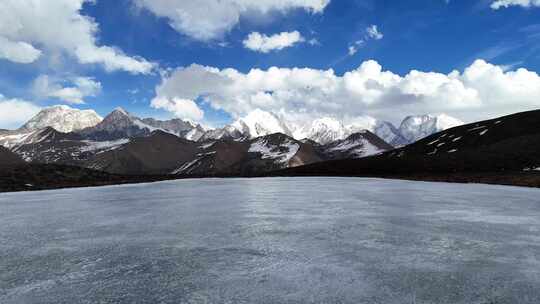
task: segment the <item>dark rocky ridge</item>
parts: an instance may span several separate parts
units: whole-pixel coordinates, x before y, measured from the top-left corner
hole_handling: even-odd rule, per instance
[[[135,138],[128,143],[114,150],[107,151],[98,154],[84,162],[84,166],[90,168],[111,173],[128,174],[168,174],[180,164],[189,161],[195,157],[198,149],[196,143],[161,131],[154,131],[151,136]]]
[[[7,149],[1,146],[0,147],[0,170],[5,170],[6,168],[10,168],[18,166],[25,164],[21,157]]]

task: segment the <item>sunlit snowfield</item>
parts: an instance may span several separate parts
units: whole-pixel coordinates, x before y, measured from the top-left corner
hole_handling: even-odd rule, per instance
[[[24,193],[0,194],[0,303],[403,303],[540,303],[540,190],[523,188],[480,185],[445,184],[353,178],[270,178],[266,179],[216,179],[175,181],[150,184]]]

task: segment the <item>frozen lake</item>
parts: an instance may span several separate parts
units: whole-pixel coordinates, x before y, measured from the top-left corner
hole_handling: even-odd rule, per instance
[[[264,179],[218,179],[174,181],[151,184],[24,193],[0,194],[0,303],[356,303],[436,303],[491,304],[540,303],[540,190],[512,187],[413,182],[352,178],[268,178]]]

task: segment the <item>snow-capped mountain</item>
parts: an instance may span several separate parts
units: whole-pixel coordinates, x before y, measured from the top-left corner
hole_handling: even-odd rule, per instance
[[[344,139],[348,134],[345,126],[341,122],[336,119],[329,117],[326,117],[314,120],[311,124],[306,125],[299,128],[293,133],[293,137],[297,139],[309,139],[321,144],[326,144],[337,140]]]
[[[407,140],[408,143],[413,143],[432,134],[457,126],[463,125],[463,122],[445,114],[435,115],[431,115],[427,115],[409,116],[404,119],[400,126],[399,131],[403,137]]]
[[[244,117],[225,127],[206,131],[200,138],[201,141],[226,139],[253,139],[258,137],[276,133],[281,133],[292,137],[297,140],[311,140],[323,145],[336,141],[345,139],[351,135],[366,130],[370,131],[394,147],[398,147],[406,145],[424,137],[451,127],[461,125],[461,121],[444,114],[436,115],[407,116],[398,129],[392,123],[369,117],[363,117],[358,121],[347,125],[334,117],[323,117],[303,124],[293,123],[284,120],[272,113],[260,110],[254,110]]]
[[[157,129],[146,124],[140,119],[132,115],[123,109],[121,108],[116,108],[101,121],[100,123],[93,127],[84,129],[81,133],[85,136],[95,140],[113,140],[132,137],[146,136]]]
[[[188,139],[193,141],[197,141],[205,134],[205,129],[201,125],[194,123],[190,121],[185,121],[177,118],[163,121],[152,118],[145,118],[141,120],[141,121],[149,126],[163,130],[167,131],[169,133],[175,134],[180,137]]]
[[[309,139],[324,145],[332,142],[344,140],[351,135],[357,133],[365,131],[370,131],[385,141],[393,146],[400,146],[407,143],[397,128],[389,122],[376,120],[375,118],[365,117],[362,121],[346,125],[334,118],[326,117],[325,118],[317,119],[310,124],[297,128],[293,134],[294,138],[299,139]]]
[[[272,113],[256,109],[244,117],[239,119],[230,125],[250,138],[259,137],[276,133],[280,133],[291,136],[291,131],[284,121]]]
[[[206,133],[206,129],[200,125],[189,122],[191,125],[192,129],[186,132],[183,136],[181,135],[179,136],[192,141],[199,141],[204,135]]]
[[[360,132],[349,135],[347,138],[340,140],[334,141],[322,147],[323,155],[324,153],[326,159],[360,158],[369,156],[393,149],[393,147],[370,131],[365,130]]]
[[[41,129],[47,127],[51,127],[61,132],[65,133],[75,131],[94,126],[101,122],[102,118],[93,110],[83,110],[75,109],[65,105],[59,105],[57,106],[49,107],[42,110],[25,124],[21,128],[21,130],[30,131]]]
[[[224,140],[229,139],[234,140],[243,138],[245,135],[240,131],[233,126],[232,125],[228,125],[224,127],[217,129],[213,129],[206,131],[203,135],[199,140],[200,141],[217,140]]]
[[[203,136],[205,131],[203,127],[188,121],[183,121],[179,119],[175,119],[164,121],[149,118],[145,119],[141,119],[129,113],[121,108],[116,108],[99,123],[93,127],[84,129],[81,133],[92,139],[99,140],[114,140],[123,138],[142,137],[150,135],[153,132],[158,130],[175,135],[179,137],[195,141],[199,140]]]
[[[302,124],[285,120],[277,115],[258,109],[222,128],[208,130],[198,124],[178,119],[164,121],[150,118],[142,119],[131,114],[121,108],[117,108],[95,125],[71,132],[61,132],[57,129],[66,130],[81,127],[70,114],[62,115],[57,113],[78,113],[83,112],[65,107],[54,107],[37,115],[20,130],[0,130],[0,145],[8,148],[27,162],[81,166],[115,173],[205,175],[255,174],[323,161],[366,157],[407,144],[417,139],[462,123],[446,115],[430,115],[406,117],[399,130],[390,123],[369,117],[360,117],[349,124],[332,117],[324,117]],[[31,129],[44,124],[54,125],[38,129]]]
[[[213,140],[232,139],[236,140],[243,139],[251,139],[277,133],[281,133],[290,136],[293,134],[287,124],[276,115],[259,109],[256,109],[245,116],[222,128],[209,130],[201,137],[201,141]]]
[[[392,123],[384,121],[378,121],[373,128],[367,130],[369,130],[381,138],[386,142],[394,147],[399,147],[405,145],[409,143],[403,136],[399,130]]]

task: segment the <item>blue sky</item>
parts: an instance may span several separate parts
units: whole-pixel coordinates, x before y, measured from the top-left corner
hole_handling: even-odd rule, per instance
[[[255,0],[228,0],[240,19],[231,21],[226,29],[211,27],[220,22],[222,8],[212,11],[215,0],[201,1],[200,6],[208,5],[210,13],[198,22],[200,12],[186,6],[185,1],[121,0],[116,1],[50,0],[59,4],[71,3],[64,14],[31,5],[39,0],[7,0],[0,11],[22,22],[23,29],[0,32],[0,112],[0,127],[12,127],[19,122],[14,117],[2,119],[18,101],[34,105],[26,116],[21,113],[21,120],[40,107],[56,104],[65,104],[82,109],[91,108],[103,116],[119,105],[138,115],[165,118],[176,116],[197,120],[216,127],[259,106],[296,120],[295,106],[304,114],[299,120],[328,114],[350,120],[366,115],[398,122],[401,115],[437,112],[447,112],[463,120],[473,120],[510,112],[540,107],[536,88],[540,66],[540,9],[533,1],[493,0],[426,0],[404,1],[380,0],[335,0],[291,1],[284,7],[277,7],[273,4],[260,8]],[[233,81],[237,86],[250,81],[249,70],[260,69],[266,73],[272,66],[281,69],[308,68],[321,73],[331,68],[338,82],[345,73],[354,71],[366,61],[372,60],[394,76],[405,77],[412,70],[438,73],[448,76],[454,70],[463,73],[478,59],[483,59],[490,68],[499,68],[502,76],[492,80],[484,77],[477,81],[464,76],[458,79],[465,85],[464,94],[448,96],[447,88],[417,92],[412,100],[408,84],[396,84],[374,76],[380,91],[374,92],[349,90],[328,92],[326,77],[311,93],[303,87],[256,85],[245,90],[225,87],[232,81],[219,80],[220,90],[203,86],[209,81],[208,71],[196,84],[191,82],[198,69],[183,71],[175,79],[178,69],[196,64],[218,70],[220,78],[226,78],[224,69],[231,68],[244,77]],[[246,48],[244,41],[254,32],[268,36],[295,31],[303,38],[289,46],[264,52]],[[81,35],[67,24],[61,23],[65,29],[56,31],[48,18],[28,21],[27,14],[34,9],[41,9],[45,15],[50,14],[54,22],[66,16],[82,16],[94,29],[89,30],[82,26]],[[70,35],[88,36],[91,41],[88,53],[82,54],[72,51],[88,41],[70,41]],[[110,59],[95,59],[94,52],[102,46],[111,47],[115,55]],[[179,10],[195,19],[186,30],[184,19],[166,14]],[[512,77],[509,73],[524,67],[528,73],[522,77]],[[253,100],[265,93],[269,94],[267,102],[253,101],[247,106],[245,100]],[[183,100],[191,100],[204,115],[194,114],[188,110],[193,105]],[[431,75],[422,75],[420,82],[432,86]],[[524,94],[513,100],[511,92],[522,92],[522,86],[527,87]],[[23,42],[36,51],[17,51]],[[161,83],[167,84],[167,92],[155,92]],[[288,75],[286,82],[304,81]],[[368,29],[375,27],[379,36],[369,34]],[[498,88],[486,87],[486,82],[499,84]],[[26,31],[30,26],[36,26],[38,33]],[[160,107],[151,102],[161,97]],[[128,59],[137,61],[126,64],[118,63]],[[296,96],[284,98],[284,92]],[[66,42],[50,42],[57,38]],[[42,37],[41,29],[49,34]],[[467,105],[457,102],[460,97]],[[20,106],[17,113],[25,111]]]

